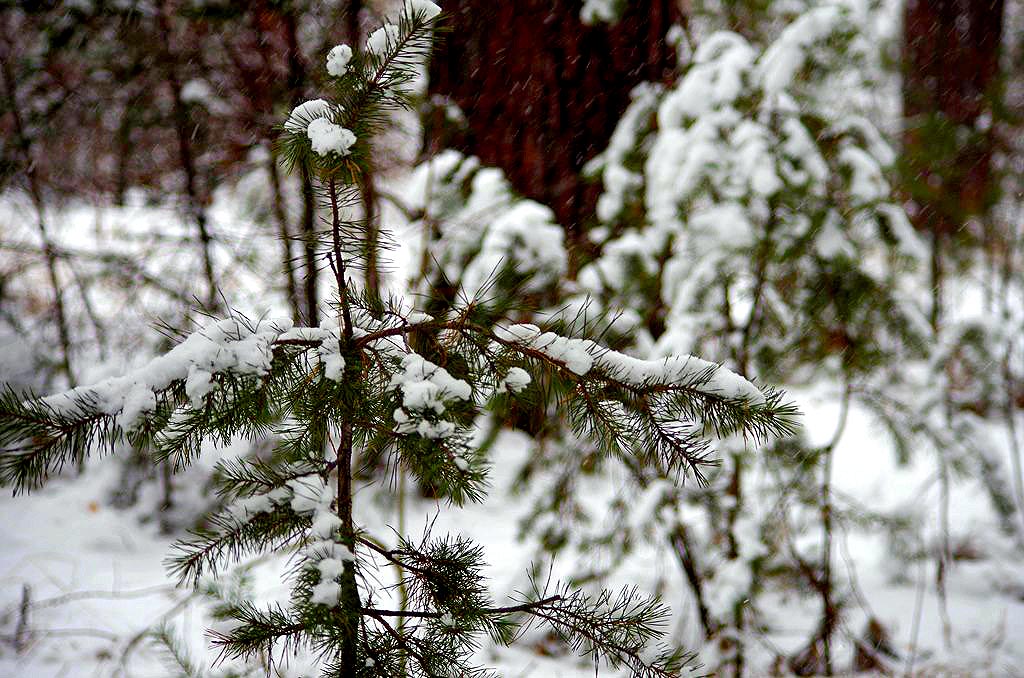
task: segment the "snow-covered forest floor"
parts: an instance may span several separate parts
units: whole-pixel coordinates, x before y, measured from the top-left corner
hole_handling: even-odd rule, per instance
[[[59,480],[29,497],[2,497],[4,550],[0,556],[5,633],[15,632],[25,586],[34,608],[27,622],[42,633],[25,654],[0,654],[0,676],[118,676],[157,677],[167,675],[160,650],[142,634],[164,622],[189,641],[193,656],[212,662],[203,635],[209,623],[206,604],[168,583],[162,563],[174,538],[160,533],[156,525],[137,513],[111,509],[106,500],[118,477],[111,460],[96,460],[80,477]],[[904,657],[916,641],[919,676],[1017,676],[1024,661],[1024,604],[1018,591],[1024,578],[1024,564],[1005,569],[985,563],[959,562],[949,578],[948,608],[954,636],[951,648],[944,647],[940,610],[928,566],[907,572],[888,557],[882,539],[848,535],[841,548],[843,567],[853,571],[864,600],[870,602],[870,612],[893,630],[893,646]],[[405,523],[413,534],[436,518],[433,529],[469,535],[485,547],[496,594],[522,586],[530,563],[529,550],[516,541],[517,523],[524,510],[524,498],[508,490],[529,441],[516,434],[506,434],[495,455],[492,495],[482,504],[451,512],[442,504],[420,500],[406,502]],[[925,465],[896,469],[881,433],[866,414],[855,412],[837,453],[836,476],[842,492],[914,513],[933,504],[934,472]],[[665,554],[647,548],[632,555],[617,584],[651,586],[658,578],[669,580],[661,593],[677,612],[673,623],[684,640],[695,635],[682,585]],[[528,645],[489,658],[504,676],[588,676],[594,672],[584,661],[546,658]],[[975,537],[981,545],[993,521],[977,488],[965,483],[954,493],[952,526],[956,534]],[[814,618],[813,604],[792,599],[771,601],[788,627],[765,638],[765,648],[796,649]],[[826,396],[796,393],[814,437],[828,438],[832,431],[812,423],[834,420],[838,407]],[[288,594],[278,575],[285,556],[266,559],[252,568],[253,586],[265,600]],[[383,506],[360,518],[368,525],[393,523],[397,516],[395,506]],[[304,676],[302,662],[277,669],[282,676]],[[615,492],[614,482],[594,483],[596,491]],[[863,610],[847,621],[853,627],[863,623]],[[555,562],[555,572],[571,564]]]

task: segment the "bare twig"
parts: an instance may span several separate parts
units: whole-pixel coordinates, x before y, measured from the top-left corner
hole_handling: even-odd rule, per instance
[[[492,608],[482,608],[479,613],[485,615],[492,615],[511,614],[525,612],[529,613],[548,606],[563,599],[562,595],[553,595],[538,601],[509,606]],[[383,617],[442,618],[445,613],[403,610],[385,610],[373,608],[362,608],[362,613],[372,617],[378,616]]]

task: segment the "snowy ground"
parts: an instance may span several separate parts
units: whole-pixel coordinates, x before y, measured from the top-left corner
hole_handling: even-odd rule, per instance
[[[209,623],[207,604],[168,583],[162,563],[174,538],[160,534],[156,523],[140,521],[141,513],[117,511],[108,505],[109,493],[119,479],[113,459],[91,460],[82,476],[61,478],[28,497],[0,496],[0,653],[0,678],[156,677],[168,675],[159,650],[144,632],[165,622],[186,640],[194,657],[211,662],[203,632]],[[1024,676],[1024,565],[1002,556],[956,564],[949,576],[949,616],[953,632],[952,645],[945,647],[932,566],[908,571],[889,557],[884,537],[850,534],[838,545],[837,566],[854,573],[865,606],[852,605],[846,622],[857,631],[870,614],[890,628],[902,667],[911,647],[916,647],[916,668],[919,675]],[[524,585],[532,550],[515,542],[519,519],[525,512],[524,499],[508,491],[528,444],[517,434],[506,434],[496,449],[492,493],[485,504],[455,511],[422,500],[408,501],[404,518],[408,532],[415,535],[438,513],[435,532],[446,530],[468,534],[486,547],[496,601]],[[885,433],[866,412],[854,407],[836,454],[834,472],[836,491],[878,508],[920,515],[934,510],[937,485],[933,461],[922,455],[907,467],[898,466]],[[661,577],[668,583],[663,597],[677,612],[673,631],[682,642],[697,640],[676,566],[666,553],[647,548],[633,552],[614,584],[648,586]],[[530,636],[522,647],[481,658],[506,676],[594,676],[593,666],[582,660],[549,658],[538,652],[538,638]],[[959,480],[952,497],[951,523],[953,535],[1000,548],[987,496],[977,482]],[[786,628],[764,639],[761,658],[768,664],[768,647],[791,653],[805,641],[818,613],[814,599],[769,600],[774,608],[768,618],[786,620]],[[810,440],[822,443],[832,436],[839,413],[838,398],[828,392],[790,392],[802,411]],[[257,280],[244,267],[252,259],[245,250],[221,252],[242,304],[268,303]],[[284,556],[253,566],[254,587],[259,598],[274,598],[286,593],[279,574]],[[366,488],[362,497],[371,508],[357,516],[361,524],[381,535],[398,522],[394,506],[383,504]],[[216,215],[226,228],[243,214],[244,184]],[[149,319],[136,314],[122,319],[120,328],[138,348]],[[108,231],[155,213],[145,210],[135,213],[109,213]],[[85,211],[65,213],[68,233],[81,235],[87,220]],[[303,676],[305,665],[297,662],[275,669],[275,676]],[[249,242],[255,257],[257,234],[227,230],[238,243]],[[17,204],[0,206],[0,217],[9,222],[18,221]],[[394,269],[403,272],[416,257],[401,249]],[[173,249],[165,262],[149,262],[156,274],[175,267]],[[179,482],[181,495],[196,500],[200,487]],[[105,365],[90,376],[97,379],[125,365]],[[19,610],[26,594],[31,610],[26,620]],[[209,465],[221,452],[209,450],[203,463]],[[12,375],[13,363],[0,361],[0,369]],[[993,444],[999,447],[1003,432],[992,431]],[[116,306],[104,310],[114,316],[125,313]],[[397,222],[398,216],[387,209],[384,219]],[[90,238],[66,244],[83,248]],[[596,492],[615,492],[610,482]],[[845,665],[849,648],[838,652]],[[555,573],[572,563],[555,563]]]
[[[31,496],[0,498],[0,544],[0,603],[3,639],[0,654],[0,677],[161,676],[167,673],[154,644],[139,634],[166,621],[190,641],[195,656],[202,657],[207,619],[204,605],[168,584],[161,564],[171,541],[151,525],[104,505],[108,491],[117,478],[110,459],[92,462],[82,477],[61,479]],[[872,613],[893,629],[896,649],[904,655],[917,628],[918,668],[928,667],[922,675],[1024,676],[1024,601],[995,593],[1001,585],[1024,581],[1021,570],[998,572],[985,565],[959,565],[949,581],[949,612],[954,632],[952,652],[943,648],[941,623],[930,570],[903,572],[887,561],[882,540],[852,536],[844,547]],[[510,433],[502,439],[493,478],[495,489],[487,503],[460,511],[442,510],[435,529],[465,533],[486,545],[496,597],[523,584],[530,557],[515,541],[517,518],[525,508],[507,491],[512,473],[525,448],[525,439]],[[849,432],[837,450],[836,477],[841,490],[895,505],[931,506],[922,496],[935,489],[925,466],[899,470],[884,458],[888,453],[869,417],[854,410]],[[508,676],[593,676],[586,662],[548,659],[532,651],[528,647],[486,658]],[[806,637],[805,623],[815,619],[816,609],[803,602],[778,600],[779,618],[791,620],[788,628],[767,640],[783,650],[794,650]],[[986,517],[976,488],[962,487],[953,498],[954,532],[968,531]],[[259,564],[253,571],[259,596],[272,598],[285,592],[277,573],[281,560]],[[410,502],[406,510],[407,529],[414,535],[443,507],[422,500]],[[623,573],[635,572],[642,586],[645,569],[672,568],[663,555],[649,551],[634,555]],[[32,607],[24,651],[15,654],[11,643],[19,625],[19,603],[27,585]],[[837,410],[830,403],[797,396],[810,421],[828,422]],[[395,518],[394,509],[377,505],[360,517],[367,527]],[[673,604],[685,598],[672,576],[664,598]],[[302,663],[293,663],[279,675],[302,675]],[[832,434],[824,422],[811,436]],[[855,628],[861,623],[855,612],[848,621]]]

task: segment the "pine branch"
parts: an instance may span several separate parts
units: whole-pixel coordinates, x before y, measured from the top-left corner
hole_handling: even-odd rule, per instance
[[[672,651],[664,651],[647,658],[645,648],[652,640],[661,636],[669,614],[667,608],[655,599],[642,597],[635,588],[622,590],[615,598],[610,591],[602,591],[595,599],[580,591],[568,593],[551,604],[533,607],[527,613],[551,626],[568,645],[573,652],[604,661],[613,668],[628,667],[633,676],[641,678],[664,678],[678,676],[682,669],[694,662],[696,655]]]
[[[209,527],[205,529],[190,531],[190,539],[179,541],[172,545],[172,553],[165,562],[170,574],[178,580],[179,585],[189,581],[195,586],[207,571],[216,574],[220,566],[226,561],[237,561],[244,553],[271,551],[276,550],[301,538],[309,528],[310,520],[307,516],[295,513],[288,508],[276,507],[271,512],[261,512],[241,520],[238,513],[229,510],[213,515],[208,519]],[[240,515],[247,516],[243,508]]]
[[[13,487],[15,494],[26,493],[41,486],[51,474],[58,473],[67,465],[81,465],[91,452],[112,453],[118,443],[124,440],[123,433],[116,427],[114,417],[100,411],[98,397],[87,389],[78,390],[76,399],[61,407],[30,394],[28,400],[8,387],[0,396],[0,485]]]
[[[218,662],[228,659],[247,659],[261,654],[276,647],[282,656],[298,650],[306,641],[305,637],[308,629],[304,623],[295,619],[279,606],[263,611],[250,602],[241,602],[225,612],[225,616],[237,622],[237,626],[226,632],[209,631],[213,646],[219,649]]]
[[[206,678],[206,673],[194,660],[169,627],[162,625],[149,634],[152,640],[161,648],[165,664],[168,668],[168,678]]]
[[[320,474],[330,470],[326,467],[311,468],[304,463],[276,462],[265,461],[260,459],[229,458],[218,461],[214,468],[213,476],[218,496],[229,501],[234,500],[242,496],[251,496],[256,493],[266,493],[278,487],[284,486],[288,481]]]

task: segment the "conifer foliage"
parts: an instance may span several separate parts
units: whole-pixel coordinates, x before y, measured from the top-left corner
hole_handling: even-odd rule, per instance
[[[473,661],[481,642],[511,643],[533,624],[546,624],[576,652],[639,676],[675,676],[694,660],[690,654],[658,646],[669,610],[636,590],[584,592],[541,582],[512,600],[493,602],[482,574],[484,551],[464,538],[430,535],[416,541],[403,535],[389,548],[388,535],[353,521],[353,457],[357,453],[401,467],[455,506],[485,499],[487,460],[471,438],[477,416],[513,400],[554,396],[578,435],[595,439],[600,450],[658,460],[660,467],[702,478],[710,436],[740,434],[759,440],[793,432],[795,410],[776,393],[760,389],[722,367],[688,356],[646,362],[606,349],[591,341],[548,333],[533,325],[496,326],[484,300],[466,302],[434,318],[416,310],[404,299],[363,295],[349,277],[368,255],[364,224],[349,219],[347,207],[359,200],[358,178],[371,158],[370,136],[387,122],[389,111],[409,104],[408,85],[429,48],[440,10],[429,0],[409,0],[396,20],[375,31],[361,50],[338,45],[327,58],[333,96],[297,106],[283,127],[281,157],[315,175],[329,218],[316,243],[337,284],[334,319],[320,327],[293,327],[291,320],[250,320],[239,316],[213,321],[137,371],[57,395],[27,398],[9,391],[0,401],[0,483],[16,492],[30,492],[58,472],[99,453],[115,453],[130,445],[180,469],[194,462],[206,443],[225,444],[237,438],[275,443],[270,459],[224,459],[216,472],[225,506],[170,554],[169,569],[181,584],[197,585],[249,556],[271,552],[291,553],[290,599],[268,607],[236,599],[218,612],[234,622],[211,636],[223,659],[283,658],[298,650],[319,656],[323,676],[492,675]],[[392,609],[385,569],[396,569],[408,594],[409,609]]]

